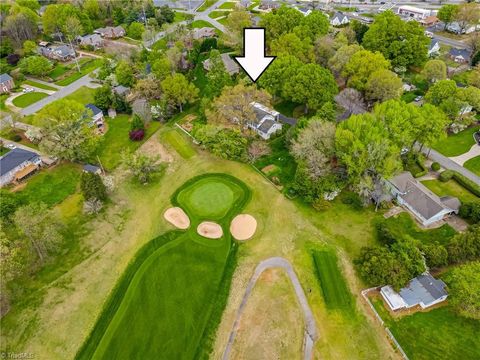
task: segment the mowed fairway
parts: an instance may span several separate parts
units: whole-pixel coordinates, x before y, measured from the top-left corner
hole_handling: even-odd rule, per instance
[[[228,294],[220,289],[227,285],[224,274],[227,265],[231,259],[232,241],[227,229],[232,217],[245,206],[249,198],[249,189],[242,183],[233,177],[222,174],[206,174],[187,181],[172,197],[172,203],[184,208],[190,217],[193,225],[186,231],[171,231],[149,242],[140,250],[123,275],[106,305],[89,338],[77,355],[77,359],[197,359],[209,345],[206,339],[211,327],[215,329],[219,320],[212,319],[212,314],[219,314],[217,307],[222,307],[226,300],[221,298]],[[224,235],[221,239],[211,240],[203,238],[196,234],[196,225],[207,216],[214,216],[216,221],[224,227]]]
[[[326,250],[314,251],[313,253],[313,257],[317,274],[320,284],[325,303],[328,309],[337,309],[347,311],[351,311],[354,309],[352,295],[349,290],[337,263],[337,258],[333,250]]]

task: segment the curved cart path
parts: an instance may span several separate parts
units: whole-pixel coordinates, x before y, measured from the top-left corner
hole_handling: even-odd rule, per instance
[[[227,345],[222,358],[224,360],[228,360],[236,335],[241,317],[246,305],[252,290],[261,274],[266,270],[272,268],[281,268],[285,270],[291,281],[296,295],[304,314],[305,326],[304,349],[304,359],[308,360],[312,359],[313,351],[313,345],[318,337],[318,333],[313,314],[308,304],[305,294],[296,274],[291,265],[286,259],[279,257],[272,257],[260,262],[255,269],[254,273],[249,282],[239,308],[237,312]]]

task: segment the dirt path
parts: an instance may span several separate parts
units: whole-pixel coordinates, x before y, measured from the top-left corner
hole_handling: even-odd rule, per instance
[[[313,345],[318,337],[318,333],[313,314],[310,308],[304,292],[296,274],[291,265],[286,259],[279,257],[272,257],[260,262],[255,269],[254,273],[249,282],[237,312],[227,345],[223,354],[222,360],[228,360],[238,329],[241,317],[253,288],[261,274],[266,270],[272,268],[281,268],[285,270],[294,288],[296,296],[304,314],[305,322],[304,353],[304,359],[308,360],[312,359],[313,351]]]

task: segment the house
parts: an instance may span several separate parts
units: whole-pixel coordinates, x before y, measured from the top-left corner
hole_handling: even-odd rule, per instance
[[[433,193],[420,182],[413,177],[410,172],[404,172],[387,181],[387,185],[390,189],[391,193],[401,206],[402,205],[409,210],[422,225],[427,226],[433,223],[441,220],[446,216],[453,214],[458,214],[460,206],[460,202],[457,198],[448,196],[440,197]]]
[[[401,289],[397,294],[391,286],[385,286],[381,288],[380,293],[392,311],[403,309],[408,309],[416,306],[420,306],[423,309],[430,307],[443,301],[449,296],[446,290],[446,285],[443,281],[436,279],[427,272],[411,280],[407,286]]]
[[[83,167],[83,172],[97,174],[97,175],[101,175],[102,173],[102,171],[100,167],[93,165],[89,164],[85,164]]]
[[[259,27],[261,20],[262,19],[258,16],[253,16],[252,19],[252,26],[255,27]]]
[[[469,34],[477,30],[477,26],[473,25],[467,25],[469,24],[462,26],[460,23],[456,22],[452,22],[447,26],[446,30],[450,32],[454,33],[458,35],[463,34]]]
[[[77,37],[77,41],[80,46],[92,46],[95,50],[100,48],[104,46],[104,41],[102,37],[98,34],[88,34],[90,35],[81,36]]]
[[[417,89],[415,85],[407,83],[403,83],[402,87],[404,92],[408,92],[415,91]]]
[[[1,94],[10,92],[11,89],[14,88],[15,85],[13,79],[9,74],[5,73],[0,75],[0,92]]]
[[[471,58],[471,50],[467,49],[463,49],[451,48],[449,52],[449,57],[454,61],[458,63],[469,63]]]
[[[423,26],[428,27],[432,26],[436,24],[440,21],[437,16],[427,16],[427,17],[419,21]]]
[[[103,131],[104,125],[104,118],[102,110],[97,107],[94,105],[89,103],[84,106],[89,110],[91,110],[93,114],[90,119],[89,124],[90,127],[96,126],[100,131]]]
[[[236,74],[239,73],[240,69],[238,63],[233,60],[228,54],[224,53],[220,55],[221,60],[223,63],[225,67],[226,72],[230,75]],[[208,59],[203,62],[203,66],[206,71],[210,71],[212,66],[212,59]]]
[[[192,36],[194,40],[203,40],[203,39],[212,37],[216,36],[216,32],[214,28],[208,27],[204,27],[202,28],[198,28],[193,30],[193,32]]]
[[[299,12],[303,14],[301,15],[308,16],[312,11],[313,10],[304,7],[300,7],[296,6],[295,9],[299,11]]]
[[[63,62],[68,61],[74,58],[76,54],[74,49],[69,46],[65,45],[54,46],[47,42],[41,42],[39,44],[38,53],[41,55],[53,60],[58,60]]]
[[[410,18],[412,18],[416,20],[421,20],[425,19],[430,16],[435,15],[432,11],[433,10],[424,9],[408,5],[398,6],[397,14],[403,17]]]
[[[121,26],[117,26],[115,27],[111,27],[99,28],[94,30],[94,33],[99,35],[104,38],[109,39],[113,39],[120,38],[126,35],[126,33],[125,29]]]
[[[130,88],[122,85],[117,85],[119,86],[114,86],[112,90],[113,90],[114,93],[122,97],[126,97],[130,92]]]
[[[278,9],[281,5],[281,4],[275,1],[267,0],[262,0],[260,3],[259,7],[258,5],[258,10],[264,12],[269,12],[275,9]]]
[[[438,40],[434,39],[432,39],[429,45],[428,52],[428,56],[430,56],[430,57],[438,55],[440,50],[440,44]]]
[[[331,18],[330,19],[330,24],[333,26],[340,26],[348,24],[350,21],[347,16],[341,13],[335,13],[333,17]]]
[[[42,163],[40,156],[37,153],[19,148],[15,148],[4,155],[0,157],[0,188],[14,181],[20,181],[37,170]]]
[[[253,112],[255,113],[255,118],[247,125],[261,137],[265,140],[267,140],[276,132],[282,129],[282,125],[279,121],[279,116],[280,114],[276,111],[271,109],[256,102],[252,102],[251,104]]]

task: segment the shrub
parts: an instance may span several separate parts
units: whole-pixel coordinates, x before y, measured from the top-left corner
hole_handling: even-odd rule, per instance
[[[433,162],[431,166],[431,169],[434,171],[436,171],[440,170],[440,164],[437,162]]]
[[[138,130],[144,130],[145,128],[144,122],[143,121],[138,115],[134,115],[130,126],[131,131]]]
[[[129,136],[130,140],[135,141],[139,141],[143,140],[143,139],[145,135],[145,131],[143,129],[139,129],[137,130],[133,130],[129,132]]]
[[[480,197],[480,185],[461,174],[455,171],[453,171],[453,176],[452,174],[453,179],[457,181],[458,183],[477,196]]]
[[[16,142],[20,142],[22,139],[22,138],[19,134],[15,134],[11,137],[12,141]]]
[[[479,223],[480,221],[480,201],[473,201],[471,202],[467,202],[461,205],[459,213],[459,215],[463,218],[470,220],[475,223]]]
[[[102,201],[107,198],[106,188],[100,176],[96,174],[88,172],[83,172],[81,178],[81,184],[80,182],[81,190],[83,195],[86,200],[94,200],[94,199]]]
[[[458,263],[467,261],[478,260],[480,259],[480,225],[471,225],[467,231],[463,233],[459,233],[453,237],[451,241],[447,246],[448,255],[448,259],[449,263]]]
[[[17,54],[14,53],[7,56],[6,60],[9,65],[16,66],[20,59],[20,56]]]
[[[453,178],[454,172],[453,170],[444,170],[439,176],[439,180],[443,182],[446,182]]]
[[[349,192],[344,192],[342,197],[341,199],[342,203],[350,205],[353,209],[357,210],[361,210],[363,207],[363,202],[360,196],[354,192],[348,191]]]

